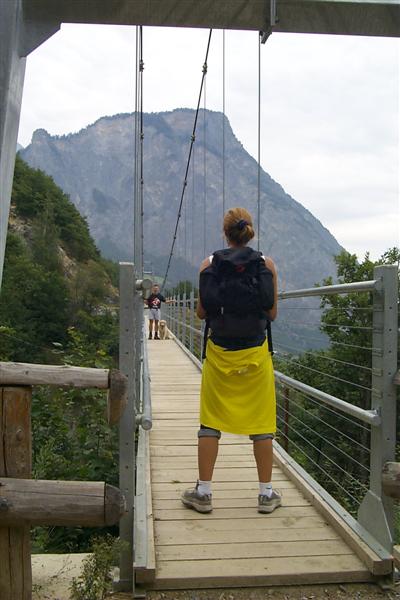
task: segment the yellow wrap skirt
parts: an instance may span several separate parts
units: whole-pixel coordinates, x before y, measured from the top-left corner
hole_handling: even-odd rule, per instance
[[[246,349],[230,351],[215,344],[209,339],[207,343],[206,358],[203,365],[201,388],[200,423],[207,427],[230,433],[252,435],[250,434],[276,433],[276,406],[273,364],[266,339],[262,345]]]

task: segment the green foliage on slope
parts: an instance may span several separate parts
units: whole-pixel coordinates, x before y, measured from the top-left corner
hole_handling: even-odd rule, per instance
[[[17,214],[25,218],[51,220],[54,228],[58,229],[59,239],[68,253],[80,261],[85,260],[99,258],[99,253],[89,233],[88,225],[66,195],[55,183],[53,179],[42,171],[30,168],[17,154],[16,160],[12,198]]]
[[[0,295],[0,360],[108,368],[115,367],[118,353],[117,292],[115,288],[118,273],[116,265],[101,258],[90,235],[85,221],[50,177],[29,167],[17,157],[2,287]],[[106,396],[104,392],[93,390],[67,390],[35,387],[33,391],[32,410],[33,476],[40,479],[103,480],[115,485],[118,478],[118,447],[116,430],[108,427],[105,416]],[[38,527],[33,530],[33,551],[46,552],[83,551],[89,547],[89,538],[96,531],[84,528]]]
[[[281,397],[278,421],[278,426],[284,429],[286,419],[289,451],[302,466],[328,490],[345,508],[355,515],[369,485],[370,437],[369,427],[355,418],[337,412],[302,393],[290,390],[289,417],[285,418],[285,408]],[[371,358],[372,340],[372,307],[371,294],[365,292],[341,295],[326,295],[321,298],[322,315],[321,320],[321,329],[330,339],[330,348],[322,351],[307,352],[284,360],[276,360],[275,365],[277,369],[304,383],[366,410],[371,409],[372,368]],[[372,261],[367,254],[361,263],[356,256],[343,251],[336,258],[338,284],[374,280],[374,266],[382,264],[399,264],[400,251],[397,247],[386,251],[378,261]],[[398,397],[397,406],[397,435],[400,436],[400,402]],[[400,437],[397,442],[397,461],[400,456]],[[328,277],[322,285],[329,285],[334,282]],[[398,529],[400,532],[400,514],[398,513]],[[280,440],[285,443],[284,436]]]

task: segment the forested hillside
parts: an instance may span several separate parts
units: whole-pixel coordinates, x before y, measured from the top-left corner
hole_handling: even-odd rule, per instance
[[[3,279],[0,300],[0,360],[55,364],[70,364],[105,368],[115,366],[118,354],[116,265],[102,259],[89,233],[87,224],[65,194],[55,184],[51,177],[31,168],[17,156]],[[117,484],[117,445],[116,432],[107,426],[105,418],[105,393],[89,390],[61,390],[45,388],[34,388],[32,411],[33,445],[33,476],[38,478],[59,479],[103,480]],[[92,531],[86,529],[36,528],[34,532],[34,549],[41,551],[83,550]]]

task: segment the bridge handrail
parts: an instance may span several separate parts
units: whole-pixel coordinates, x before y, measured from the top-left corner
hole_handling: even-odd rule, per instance
[[[282,291],[278,293],[278,298],[283,300],[292,298],[305,297],[328,295],[342,294],[362,292],[371,292],[375,290],[382,290],[382,282],[379,280],[368,280],[370,281],[355,282],[343,284],[334,284],[326,286],[317,286],[310,288],[299,289],[286,291]]]
[[[329,405],[370,425],[377,426],[381,425],[381,417],[377,410],[366,410],[340,399],[335,396],[331,395],[290,377],[274,369],[275,378],[279,380],[281,383],[305,393],[321,401],[325,404]]]

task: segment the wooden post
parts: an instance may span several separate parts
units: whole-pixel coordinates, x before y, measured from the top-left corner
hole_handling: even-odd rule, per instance
[[[109,382],[109,390],[107,400],[107,419],[110,426],[118,423],[127,405],[127,393],[128,382],[127,377],[118,370],[113,369],[110,371]]]
[[[0,476],[4,477],[31,478],[31,387],[0,387]],[[0,600],[30,600],[32,592],[32,581],[30,551],[30,529],[27,525],[11,527],[0,527]]]

